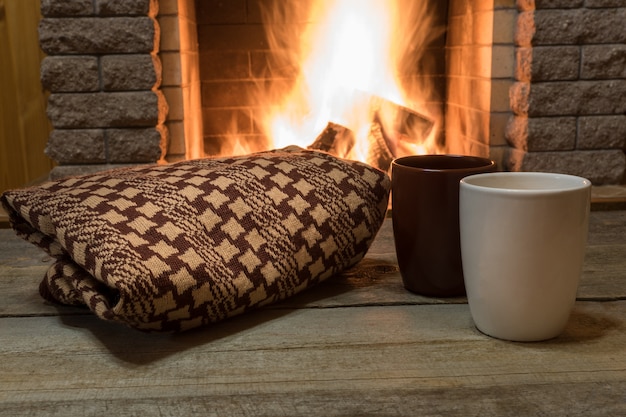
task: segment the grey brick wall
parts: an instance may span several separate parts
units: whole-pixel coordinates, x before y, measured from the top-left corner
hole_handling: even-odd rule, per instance
[[[626,0],[518,0],[519,11],[515,40],[517,48],[516,59],[515,84],[510,90],[510,104],[514,115],[508,125],[506,135],[511,150],[508,156],[507,168],[512,170],[535,171],[547,170],[585,176],[595,184],[614,184],[623,182],[626,168],[626,19]]]
[[[47,111],[53,127],[45,153],[60,164],[50,173],[52,178],[101,170],[129,164],[154,163],[161,159],[167,132],[162,126],[167,113],[167,105],[158,88],[161,77],[157,52],[158,28],[155,18],[155,2],[151,0],[41,0],[42,19],[39,28],[40,46],[47,55],[41,66],[41,79],[43,87],[50,92]]]

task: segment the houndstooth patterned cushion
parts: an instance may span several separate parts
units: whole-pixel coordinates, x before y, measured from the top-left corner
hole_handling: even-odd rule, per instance
[[[54,181],[36,187],[6,192],[1,198],[17,234],[47,251],[56,260],[42,281],[40,292],[44,298],[69,305],[86,305],[99,317],[145,330],[180,331],[208,324],[283,299],[354,265],[364,256],[384,219],[390,183],[386,174],[365,164],[342,160],[324,153],[292,148],[238,157],[187,161],[169,165],[132,168]]]

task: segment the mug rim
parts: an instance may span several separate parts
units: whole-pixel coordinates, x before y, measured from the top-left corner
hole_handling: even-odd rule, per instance
[[[592,185],[591,181],[586,178],[574,175],[551,172],[494,172],[476,174],[465,177],[460,180],[460,187],[470,189],[487,193],[525,195],[550,194],[565,192],[572,192],[590,189]],[[550,180],[540,187],[531,185],[536,184],[538,179]],[[510,183],[511,179],[516,183]],[[503,184],[502,180],[506,180]]]
[[[450,154],[426,154],[422,155],[409,155],[396,158],[392,161],[392,168],[395,167],[412,171],[425,172],[468,172],[477,171],[481,172],[487,168],[492,168],[496,166],[496,162],[488,158],[470,155]],[[453,161],[457,163],[462,160],[467,162],[469,166],[448,167],[436,165],[444,163],[446,161]],[[425,166],[417,166],[406,164],[407,161],[421,161]],[[430,162],[428,165],[426,161]]]

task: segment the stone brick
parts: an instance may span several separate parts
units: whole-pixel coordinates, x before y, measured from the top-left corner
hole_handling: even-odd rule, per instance
[[[161,52],[159,55],[162,69],[161,74],[161,87],[179,87],[182,83],[182,78],[181,59],[184,59],[179,52]]]
[[[588,81],[590,82],[581,81],[577,82],[577,88],[581,91],[579,104],[577,114],[582,115],[607,114],[626,114],[626,80],[609,80],[607,81]]]
[[[513,147],[526,151],[547,151],[570,150],[575,149],[576,139],[576,117],[534,118],[514,117],[510,119],[506,129],[505,135],[508,142]]]
[[[522,10],[545,9],[552,9],[557,8],[561,9],[574,8],[579,8],[584,4],[584,0],[517,0],[517,6]]]
[[[620,44],[613,44],[611,45],[595,45],[583,46],[582,52],[581,78],[586,79],[601,79],[622,78],[626,79],[626,45]]]
[[[49,180],[57,180],[71,176],[84,175],[115,169],[134,166],[137,164],[94,164],[96,165],[88,164],[81,164],[79,165],[63,165],[55,166],[51,171],[49,175]]]
[[[512,171],[525,171],[538,172],[543,171],[577,175],[589,179],[594,185],[611,184],[621,184],[626,170],[626,156],[622,150],[600,150],[553,152],[526,152],[519,150],[511,150],[506,158],[505,167]]]
[[[151,5],[154,0],[95,0],[96,14],[103,16],[122,15],[134,16],[141,15],[148,15]]]
[[[530,13],[532,17],[531,33],[525,33],[526,37],[530,37],[530,44],[535,45],[570,45],[577,44],[580,36],[581,28],[583,18],[581,9],[569,9],[563,10],[545,9],[532,12],[524,12],[526,19]]]
[[[494,9],[515,9],[517,1],[515,0],[493,0],[493,5]]]
[[[626,0],[585,0],[585,6],[589,8],[600,8],[621,7],[626,7]]]
[[[608,81],[549,82],[533,84],[523,83],[516,83],[510,90],[511,108],[515,114],[533,117],[552,116],[567,116],[605,114],[621,114],[626,113],[626,80],[610,80]]]
[[[110,127],[143,127],[156,126],[159,121],[160,113],[159,97],[152,91],[145,92],[93,93],[76,94],[72,93],[56,93],[49,96],[47,113],[55,128],[87,128]]]
[[[76,129],[64,130],[55,129],[50,134],[45,152],[49,157],[61,164],[80,164],[101,163],[106,162],[104,132],[103,130],[95,129]]]
[[[517,66],[516,67],[516,79],[523,81],[532,81],[577,80],[580,64],[580,48],[577,46],[545,46],[543,47],[533,47],[517,48],[516,55]]]
[[[577,149],[626,149],[626,115],[617,115],[613,116],[588,116],[579,118],[579,123],[577,145]]]
[[[93,15],[94,11],[93,0],[74,0],[70,1],[64,0],[40,0],[40,8],[41,12],[44,17],[80,16],[86,16]]]
[[[181,13],[180,6],[180,0],[159,0],[158,9],[159,15],[176,15]],[[187,4],[190,2],[194,4],[195,0],[183,0],[182,4]]]
[[[626,16],[626,4],[622,4],[623,8],[613,9],[587,9],[583,14],[580,42],[584,44],[591,44],[626,43],[626,32],[625,28]]]
[[[52,92],[83,92],[98,91],[100,88],[98,64],[98,57],[90,56],[47,56],[42,60],[41,67],[41,81],[44,88]]]
[[[533,38],[535,31],[534,10],[530,10],[526,11],[522,11],[518,14],[518,18],[517,18],[514,36],[514,41],[515,45],[519,46],[528,47],[532,45]]]
[[[159,160],[161,156],[161,134],[156,128],[149,128],[147,129],[108,129],[106,134],[107,140],[108,162],[113,163],[126,163],[155,162]]]
[[[154,50],[155,21],[148,17],[117,17],[115,18],[44,18],[40,23],[39,29],[40,43],[42,50],[50,55],[70,54],[127,53],[150,53]]]
[[[168,36],[161,36],[159,40],[160,41],[159,48],[159,52],[169,52],[176,53],[180,52],[181,46],[181,34],[185,39],[187,31],[191,27],[191,22],[187,22],[187,24],[183,24],[177,16],[158,16],[158,24],[160,28],[160,32]]]
[[[106,55],[101,58],[102,78],[103,89],[106,91],[126,91],[149,90],[154,87],[160,77],[154,64],[152,56],[148,54],[142,55]]]
[[[567,45],[603,43],[626,43],[626,32],[623,28],[623,23],[626,19],[626,8],[621,9],[548,9],[520,12],[516,29],[516,43],[521,46],[536,45]]]

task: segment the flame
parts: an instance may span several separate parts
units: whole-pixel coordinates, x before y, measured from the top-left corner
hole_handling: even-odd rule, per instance
[[[318,0],[314,2],[284,1],[277,0],[268,8],[263,10],[268,40],[273,54],[276,58],[276,69],[292,68],[296,74],[295,81],[289,90],[260,88],[259,105],[268,110],[257,123],[273,142],[270,146],[277,148],[293,145],[308,147],[330,123],[345,127],[353,133],[354,143],[337,144],[334,150],[340,156],[367,162],[371,151],[373,119],[377,119],[386,135],[390,151],[396,156],[419,153],[436,153],[441,151],[435,140],[436,128],[428,129],[428,136],[415,139],[414,133],[424,136],[424,122],[439,125],[440,116],[430,109],[418,108],[429,99],[429,89],[424,86],[406,88],[404,77],[409,66],[415,63],[436,31],[429,24],[427,6],[416,6],[414,0]],[[398,111],[420,120],[417,124],[399,120]],[[307,24],[297,25],[288,23],[296,15]],[[420,97],[410,97],[408,90],[419,92]],[[419,14],[425,28],[415,24]],[[416,132],[410,132],[412,124]]]

